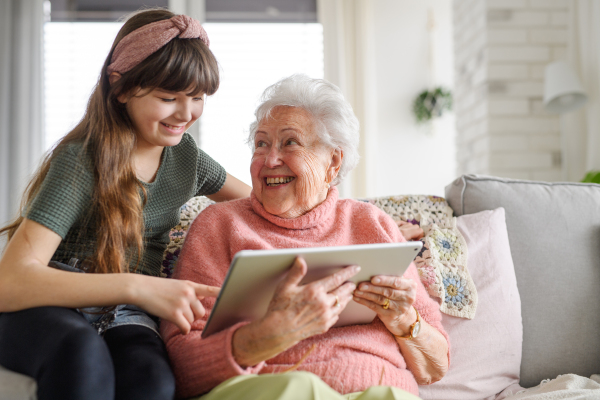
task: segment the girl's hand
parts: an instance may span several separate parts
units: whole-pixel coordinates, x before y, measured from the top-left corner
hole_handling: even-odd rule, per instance
[[[196,320],[202,318],[205,314],[205,310],[200,301],[205,297],[215,297],[219,294],[220,288],[200,284],[190,281],[152,277],[132,274],[132,276],[140,279],[136,288],[134,288],[133,303],[159,318],[167,320],[178,326],[182,333],[186,334],[190,332],[192,323]]]
[[[422,228],[418,225],[414,224],[401,220],[396,222],[401,232],[405,239],[409,241],[418,240],[424,236],[424,232]]]
[[[297,257],[287,275],[277,288],[264,318],[242,327],[235,332],[233,339],[233,354],[239,365],[244,366],[256,365],[260,362],[271,358],[306,338],[325,332],[338,321],[340,314],[352,298],[352,293],[356,287],[354,283],[346,281],[353,276],[361,269],[357,266],[351,266],[320,280],[304,285],[299,285],[307,271],[306,263],[303,258]]]
[[[415,322],[417,318],[412,306],[416,298],[417,290],[417,285],[413,280],[404,278],[397,276],[386,276],[380,275],[372,278],[370,282],[360,282],[354,293],[354,301],[364,305],[376,312],[379,318],[393,335],[398,336],[404,336],[408,335],[410,326]]]

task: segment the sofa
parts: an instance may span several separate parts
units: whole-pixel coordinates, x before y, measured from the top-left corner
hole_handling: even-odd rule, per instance
[[[445,200],[431,196],[395,196],[370,200],[390,213],[397,212],[398,201],[407,207],[407,199],[412,201],[417,210],[419,202],[428,201],[450,207],[454,214],[453,223],[466,245],[466,267],[476,289],[474,314],[467,318],[443,314],[443,323],[451,338],[451,365],[447,375],[441,381],[419,388],[422,399],[466,400],[471,399],[600,399],[600,340],[600,185],[575,183],[553,183],[506,179],[487,176],[463,175],[446,187]],[[210,201],[196,199],[182,208],[182,223],[173,230],[172,240],[165,254],[164,269],[166,276],[172,272],[187,229],[193,219]],[[35,382],[31,379],[0,368],[0,399],[35,399]],[[415,210],[415,215],[404,219],[419,221],[419,214]],[[396,219],[403,217],[397,213],[391,216]]]
[[[463,373],[455,391],[464,399],[496,398],[487,388],[499,388],[512,381],[497,398],[526,398],[516,394],[523,388],[531,388],[532,398],[600,399],[600,385],[587,378],[599,379],[600,365],[600,184],[534,182],[484,176],[466,175],[457,179],[446,187],[445,198],[459,221],[499,209],[504,211],[506,230],[519,297],[513,300],[520,303],[521,325],[517,324],[519,316],[505,313],[510,304],[496,304],[491,311],[514,331],[523,328],[519,369],[509,365],[499,368],[498,364],[509,358],[508,350],[515,349],[503,338],[511,334],[498,326],[484,332],[493,340],[475,338],[462,349],[456,348],[462,338],[452,336],[454,362],[447,376],[439,382],[420,391],[423,398],[462,398],[450,396],[448,387],[460,361],[460,352],[478,343],[483,351],[488,346],[485,356],[480,355],[477,368],[471,369],[472,382]],[[486,244],[482,237],[476,238],[469,248],[470,256],[478,250],[491,254],[498,250],[500,235],[496,232],[496,239]],[[552,379],[558,388],[556,396],[534,397]],[[474,275],[477,267],[489,268],[495,264],[492,256],[483,259],[482,265],[469,265],[470,272]],[[480,296],[479,312],[484,310],[481,297],[488,282],[476,282]],[[509,279],[504,279],[504,290],[492,294],[508,298]],[[510,268],[510,260],[505,260],[505,265],[496,265],[498,275]],[[476,324],[479,314],[473,320],[458,322],[466,330],[471,329],[468,324]],[[489,372],[504,374],[504,379],[499,382]],[[560,389],[560,380],[574,389]],[[477,386],[477,380],[486,379],[488,383]],[[495,233],[482,231],[491,237]]]

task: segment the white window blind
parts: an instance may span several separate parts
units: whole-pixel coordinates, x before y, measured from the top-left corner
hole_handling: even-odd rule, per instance
[[[200,146],[226,168],[228,172],[250,184],[249,166],[251,153],[245,142],[256,105],[264,89],[278,80],[295,73],[303,73],[316,78],[323,78],[323,49],[322,26],[317,23],[205,23],[205,28],[211,40],[211,48],[220,64],[221,72],[221,85],[218,92],[207,99],[203,115],[200,120]],[[46,149],[50,147],[76,125],[83,115],[86,105],[103,63],[122,23],[50,22],[45,24],[45,113]]]
[[[322,26],[317,23],[298,24],[258,23],[206,23],[205,28],[211,40],[211,47],[221,67],[221,84],[217,93],[207,99],[203,115],[200,120],[200,144],[202,149],[224,166],[229,173],[250,184],[249,168],[251,156],[250,148],[245,143],[259,98],[265,88],[282,78],[297,73],[304,73],[315,78],[323,78],[323,49]]]
[[[47,150],[73,128],[82,118],[90,96],[99,76],[101,68],[122,23],[90,22],[47,22],[44,27],[44,47],[45,131],[45,146]]]

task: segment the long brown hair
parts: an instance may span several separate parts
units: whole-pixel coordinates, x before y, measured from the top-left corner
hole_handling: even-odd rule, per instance
[[[54,159],[67,145],[75,143],[81,144],[81,154],[90,154],[94,172],[94,192],[86,221],[95,221],[96,245],[88,271],[99,273],[127,272],[130,260],[141,260],[144,245],[143,234],[144,229],[143,208],[147,198],[146,190],[137,178],[131,156],[136,144],[136,134],[125,107],[118,99],[121,94],[135,95],[141,90],[161,89],[174,92],[185,91],[190,95],[205,93],[212,96],[219,87],[219,74],[217,61],[212,53],[200,39],[174,39],[129,71],[111,85],[107,73],[113,51],[121,39],[131,32],[150,23],[171,18],[176,15],[166,9],[151,9],[138,12],[129,17],[119,32],[105,61],[98,81],[88,103],[84,116],[77,126],[59,141],[46,157],[25,190],[21,204],[19,216],[10,224],[0,229],[0,234],[7,233],[9,241],[23,220],[22,213],[24,207],[36,197]]]

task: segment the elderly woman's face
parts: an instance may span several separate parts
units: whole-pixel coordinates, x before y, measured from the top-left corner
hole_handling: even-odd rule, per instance
[[[336,176],[341,165],[342,155],[339,149],[333,149],[321,142],[315,130],[315,124],[310,114],[303,109],[295,107],[279,106],[272,109],[270,116],[259,123],[254,142],[254,152],[251,164],[251,173],[254,193],[267,212],[285,218],[295,218],[309,211],[326,199],[329,184]]]

